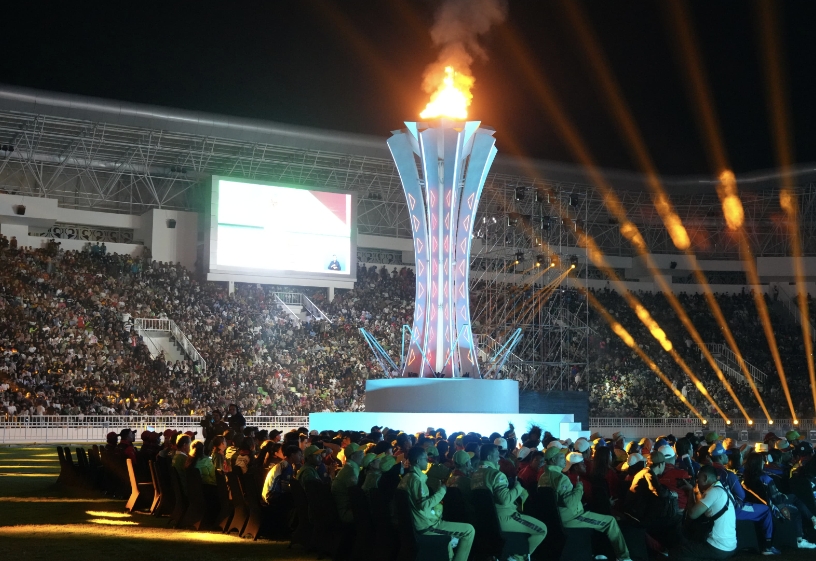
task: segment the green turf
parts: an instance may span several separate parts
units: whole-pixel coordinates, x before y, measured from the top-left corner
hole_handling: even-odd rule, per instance
[[[54,444],[48,446],[0,447],[0,543],[4,552],[14,552],[14,560],[83,561],[95,558],[103,551],[123,559],[194,558],[198,561],[259,560],[282,559],[296,561],[315,560],[316,556],[297,549],[287,550],[288,543],[265,540],[254,542],[207,532],[185,532],[167,528],[167,518],[157,518],[139,513],[123,518],[112,517],[124,513],[124,501],[107,499],[99,493],[85,493],[63,489],[55,485],[60,468]],[[780,561],[814,561],[816,554],[812,551],[785,551],[783,555],[770,558]],[[732,558],[736,561],[758,560],[762,557],[757,554],[742,553]],[[132,524],[125,526],[101,525],[98,521],[120,521]]]

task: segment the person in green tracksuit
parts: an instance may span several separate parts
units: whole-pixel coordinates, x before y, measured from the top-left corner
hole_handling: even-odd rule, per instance
[[[357,485],[364,453],[358,444],[352,442],[345,447],[345,464],[337,474],[331,486],[331,492],[334,498],[339,516],[342,522],[349,523],[354,521],[348,489]]]
[[[409,471],[403,476],[398,488],[407,492],[409,499],[414,527],[417,532],[424,534],[434,534],[448,536],[452,539],[448,549],[453,561],[467,561],[475,535],[475,530],[471,524],[442,521],[441,516],[442,511],[440,503],[446,492],[446,488],[443,484],[432,496],[427,485],[427,476],[424,472],[428,467],[428,457],[423,447],[412,447],[408,452],[408,460],[411,466]],[[455,554],[451,551],[455,547]]]
[[[581,499],[583,495],[583,485],[579,482],[575,487],[563,472],[566,465],[566,458],[557,447],[547,448],[544,456],[546,467],[538,483],[538,487],[549,487],[555,490],[559,512],[564,528],[590,528],[606,534],[610,541],[617,557],[621,561],[631,561],[627,545],[616,520],[613,516],[594,513],[585,511]]]
[[[492,443],[481,446],[480,453],[481,464],[471,478],[471,492],[480,489],[487,489],[492,493],[502,531],[507,532],[516,532],[528,534],[528,554],[532,554],[545,538],[547,534],[547,528],[543,523],[532,517],[519,513],[515,501],[520,498],[524,501],[528,495],[527,491],[518,483],[510,490],[507,476],[499,470],[498,463],[500,456],[499,448]]]
[[[304,451],[304,465],[298,471],[295,477],[304,489],[308,481],[314,480],[322,482],[323,480],[316,468],[323,461],[325,450],[314,445],[309,445]]]

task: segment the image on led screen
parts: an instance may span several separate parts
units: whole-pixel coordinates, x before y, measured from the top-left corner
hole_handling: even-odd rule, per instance
[[[217,268],[225,268],[350,275],[352,195],[285,187],[241,182],[232,180],[218,179],[217,234]]]

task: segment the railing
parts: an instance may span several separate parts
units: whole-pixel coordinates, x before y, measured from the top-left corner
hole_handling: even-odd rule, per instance
[[[502,368],[504,375],[497,373],[497,378],[511,378],[520,382],[521,389],[525,389],[537,378],[538,370],[538,365],[522,359],[517,355],[511,352],[508,356]],[[483,357],[483,362],[487,362],[501,350],[502,345],[490,336],[486,334],[474,334],[474,338],[478,339],[478,347],[480,352],[484,352],[487,357]]]
[[[803,319],[800,312],[798,304],[798,289],[793,295],[789,291],[790,285],[781,282],[774,285],[778,287],[781,297],[781,301],[784,306],[801,326]],[[804,319],[810,323],[811,338],[816,342],[816,327],[809,317]]]
[[[797,430],[800,434],[805,435],[810,431],[816,430],[816,421],[802,419],[796,424],[790,419],[775,419],[771,425],[767,420],[754,420],[751,425],[744,419],[732,419],[730,424],[721,419],[708,419],[705,424],[695,417],[688,418],[589,418],[589,430],[593,432],[597,431],[603,436],[609,437],[614,432],[619,432],[629,438],[674,434],[678,439],[689,432],[703,432],[715,431],[720,434],[747,431],[753,434],[752,438],[760,438],[768,432],[775,432],[781,436],[791,429]]]
[[[297,315],[290,307],[290,305],[295,305],[291,301],[288,305],[286,302],[278,293],[273,293],[277,306],[283,310],[287,311],[290,315],[296,325],[299,326],[301,325],[301,320]],[[284,296],[288,296],[293,295],[293,293],[279,293]]]
[[[190,359],[200,365],[201,372],[206,372],[207,367],[206,362],[184,333],[173,320],[158,318],[133,318],[134,326],[138,334],[144,338],[143,331],[168,331],[176,340]]]
[[[713,354],[720,354],[739,366],[739,361],[734,353],[727,345],[723,344],[710,343],[706,345]],[[767,375],[755,366],[744,360],[746,367],[756,383],[765,383],[767,379]],[[737,374],[742,378],[745,378],[741,374]]]
[[[332,323],[329,317],[321,310],[305,295],[301,293],[301,303],[306,310],[314,317],[320,320],[324,320]]]
[[[197,432],[197,437],[202,437],[201,416],[125,416],[81,415],[79,416],[58,416],[0,417],[0,443],[63,442],[104,442],[108,432],[118,432],[124,428],[130,428],[137,431],[137,442],[142,431],[151,429],[160,432],[168,429]],[[285,432],[300,427],[308,427],[308,416],[246,416],[247,426],[255,426],[261,429],[277,429]]]

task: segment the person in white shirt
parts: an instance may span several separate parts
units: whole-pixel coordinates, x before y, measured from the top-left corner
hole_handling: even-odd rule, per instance
[[[690,494],[686,509],[687,517],[694,520],[706,517],[714,519],[713,528],[704,541],[693,541],[687,540],[678,548],[670,552],[670,560],[675,561],[713,561],[727,559],[735,553],[737,547],[736,528],[736,513],[734,503],[728,492],[718,480],[717,472],[713,466],[707,465],[701,467],[697,477],[698,494],[694,492],[690,485],[686,484],[681,488]]]

